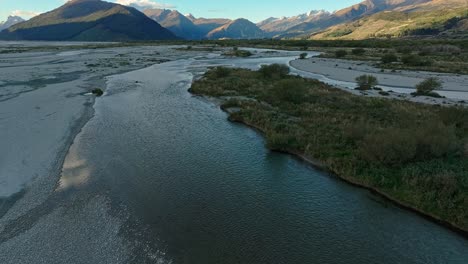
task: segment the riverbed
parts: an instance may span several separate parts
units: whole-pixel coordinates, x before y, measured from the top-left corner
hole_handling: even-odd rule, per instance
[[[1,102],[3,118],[2,134],[8,130],[10,138],[19,141],[30,138],[15,157],[26,162],[17,167],[19,176],[40,166],[27,163],[44,153],[58,160],[60,171],[55,177],[51,170],[55,167],[43,167],[49,171],[24,180],[19,186],[10,183],[11,202],[0,221],[0,263],[316,263],[465,263],[468,258],[468,240],[415,214],[398,208],[367,191],[353,187],[291,156],[268,151],[261,136],[249,128],[228,122],[227,117],[216,104],[188,93],[191,81],[211,66],[224,65],[254,68],[266,63],[287,63],[298,54],[288,52],[245,59],[224,58],[218,53],[177,53],[167,48],[145,48],[144,55],[159,53],[156,57],[172,61],[121,74],[107,73],[106,91],[103,97],[93,100],[83,94],[89,89],[84,80],[82,87],[48,84]],[[46,149],[51,145],[34,143],[59,124],[68,133],[76,132],[70,148],[66,147],[63,166],[55,150]],[[18,128],[8,115],[17,108],[8,108],[4,103],[18,104],[33,101],[38,94],[45,97],[39,111],[49,104],[50,109],[37,117],[31,116]],[[67,115],[57,120],[51,112],[66,108],[76,100],[75,123]],[[93,114],[77,129],[71,128],[78,126],[93,102]],[[25,110],[14,115],[19,121],[28,116],[32,110]],[[28,135],[27,125],[34,120],[37,124]],[[107,50],[111,54],[126,54],[121,50]],[[84,53],[68,53],[74,60]],[[57,149],[66,145],[66,139],[57,143]],[[61,91],[55,97],[46,97],[54,91]],[[30,149],[35,151],[33,157],[27,157]],[[7,159],[3,150],[2,161],[14,160]],[[63,100],[57,105],[53,100]]]

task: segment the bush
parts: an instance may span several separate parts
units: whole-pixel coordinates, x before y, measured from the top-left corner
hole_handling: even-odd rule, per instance
[[[264,78],[277,79],[283,78],[287,76],[290,72],[290,68],[288,66],[280,64],[273,64],[269,65],[262,65],[259,71],[259,72]]]
[[[230,69],[225,67],[216,67],[213,72],[214,72],[215,76],[219,78],[224,78],[229,76],[230,74]]]
[[[397,52],[404,54],[411,54],[412,52],[412,48],[410,47],[399,47],[398,49],[397,47]]]
[[[299,79],[287,79],[279,81],[275,84],[273,88],[274,94],[278,99],[297,104],[299,104],[305,101],[307,97],[307,92],[308,90],[306,86],[304,81]]]
[[[377,78],[371,75],[363,75],[356,78],[356,81],[358,85],[359,86],[355,89],[362,90],[369,90],[373,88],[377,85],[378,85],[378,81]]]
[[[299,57],[299,59],[306,59],[308,54],[306,53],[301,53]]]
[[[361,55],[365,53],[366,51],[365,49],[361,48],[356,48],[352,50],[352,54],[357,55]]]
[[[92,94],[93,94],[99,97],[103,95],[104,92],[99,88],[94,89],[92,90]]]
[[[398,61],[398,57],[394,54],[385,54],[385,55],[381,57],[381,62],[385,64],[390,63],[396,62]]]
[[[460,147],[453,127],[445,126],[443,123],[430,121],[426,123],[421,124],[416,128],[389,128],[366,135],[360,144],[359,149],[362,158],[371,163],[379,163],[392,166],[404,164],[413,161],[420,161],[443,157],[456,152]]]
[[[412,93],[413,96],[419,96],[421,95],[435,97],[440,98],[444,97],[432,91],[442,88],[442,82],[438,79],[434,77],[431,77],[420,83],[416,85],[416,92]]]
[[[341,58],[346,56],[348,54],[346,50],[337,50],[336,52],[335,50],[335,55],[337,58]]]
[[[468,140],[464,145],[464,156],[467,157],[468,157]]]
[[[432,63],[428,60],[423,60],[420,56],[416,55],[407,55],[402,57],[402,62],[407,65],[412,66],[430,66],[431,64]]]
[[[433,92],[434,90],[442,88],[442,82],[438,79],[434,77],[432,77],[423,81],[417,85],[416,84],[416,89],[418,93],[423,94],[427,94]]]
[[[386,165],[393,166],[408,162],[414,159],[417,151],[417,143],[410,130],[405,130],[390,128],[382,131],[365,136],[359,147],[359,152],[362,158],[368,162],[373,163],[385,164]]]

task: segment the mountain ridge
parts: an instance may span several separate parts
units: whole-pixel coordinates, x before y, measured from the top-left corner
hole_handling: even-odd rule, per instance
[[[142,13],[134,8],[130,7],[98,0],[72,0],[53,10],[37,16],[27,21],[19,23],[0,33],[0,39],[15,40],[58,40],[101,41],[117,41],[150,40],[177,39],[174,34],[146,16]]]
[[[207,34],[207,39],[258,39],[264,37],[264,33],[257,25],[250,21],[246,19],[237,19],[229,23],[215,29],[211,31]]]
[[[26,21],[26,20],[18,16],[8,16],[7,20],[2,22],[0,22],[0,31],[1,31],[10,27],[16,24]]]

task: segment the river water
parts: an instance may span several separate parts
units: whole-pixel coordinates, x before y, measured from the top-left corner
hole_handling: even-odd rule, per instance
[[[394,263],[417,264],[466,264],[468,260],[468,240],[415,214],[396,207],[366,191],[349,185],[288,155],[272,152],[266,149],[261,135],[244,126],[227,122],[227,116],[215,104],[202,98],[194,97],[187,92],[193,77],[205,70],[207,66],[223,64],[255,68],[262,63],[287,62],[287,58],[247,59],[220,60],[214,57],[174,61],[110,78],[105,96],[96,100],[95,114],[75,140],[68,155],[57,191],[72,192],[74,196],[104,197],[108,204],[109,215],[123,222],[117,236],[124,241],[133,241],[127,261],[135,263],[329,263],[357,264]],[[89,199],[73,199],[73,204],[88,203]],[[96,237],[101,235],[99,230],[94,230]]]

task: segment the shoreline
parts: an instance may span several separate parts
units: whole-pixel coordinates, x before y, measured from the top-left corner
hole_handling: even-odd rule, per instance
[[[458,226],[450,222],[443,220],[438,217],[416,208],[404,202],[397,200],[386,193],[366,184],[361,183],[351,178],[342,176],[328,169],[324,163],[318,160],[312,159],[294,150],[272,149],[265,146],[267,148],[271,151],[287,154],[292,156],[312,166],[317,169],[327,172],[331,176],[352,185],[369,191],[387,200],[393,204],[403,209],[408,210],[421,216],[462,236],[468,240],[468,230]],[[231,122],[241,124],[254,130],[261,134],[264,139],[265,137],[265,133],[261,128],[253,124],[251,124],[243,120],[236,120],[231,118],[230,112],[220,107],[221,110],[228,114],[228,120]],[[199,96],[194,94],[192,95]]]

